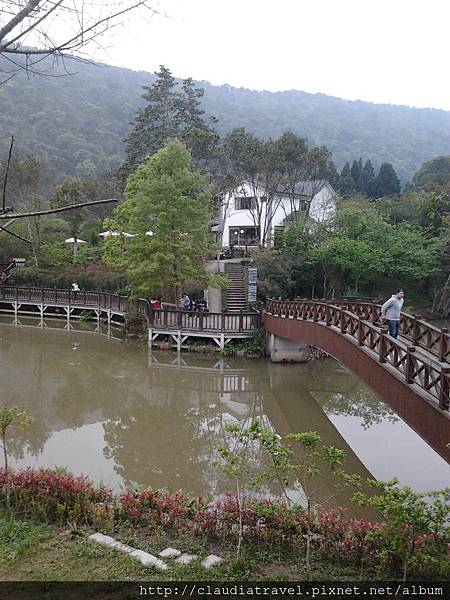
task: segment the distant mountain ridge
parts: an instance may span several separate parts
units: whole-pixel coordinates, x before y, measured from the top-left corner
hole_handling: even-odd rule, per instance
[[[427,109],[344,100],[323,94],[313,94],[296,90],[280,92],[254,91],[227,85],[215,86],[207,82],[198,82],[206,90],[203,103],[206,114],[213,114],[218,118],[217,129],[223,134],[236,127],[244,127],[260,137],[277,136],[289,129],[308,139],[311,144],[326,144],[332,152],[337,168],[341,169],[344,163],[360,156],[371,159],[376,168],[384,161],[392,162],[403,183],[410,180],[422,163],[438,155],[450,155],[450,112],[436,109]],[[141,105],[142,86],[154,82],[154,74],[109,66],[70,62],[70,69],[78,73],[69,77],[28,78],[23,74],[0,86],[0,154],[5,155],[11,133],[15,136],[17,152],[35,155],[49,164],[52,171],[58,175],[93,173],[118,166],[123,158],[123,142],[136,109]],[[62,68],[55,74],[62,74]]]

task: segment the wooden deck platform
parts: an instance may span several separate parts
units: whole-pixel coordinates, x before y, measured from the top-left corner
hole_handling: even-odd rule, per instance
[[[260,326],[261,321],[259,312],[233,312],[219,313],[179,311],[173,308],[163,308],[157,311],[152,310],[150,302],[146,299],[133,300],[128,297],[106,292],[84,291],[75,292],[71,290],[43,288],[33,288],[2,286],[0,290],[0,312],[13,313],[16,319],[20,315],[37,316],[43,321],[46,317],[65,318],[69,330],[71,320],[84,318],[101,323],[124,325],[129,314],[141,314],[147,318],[149,325],[149,334],[148,339],[150,347],[155,340],[161,336],[168,336],[180,350],[183,343],[190,338],[206,338],[212,340],[222,349],[233,339],[241,339],[253,337]]]

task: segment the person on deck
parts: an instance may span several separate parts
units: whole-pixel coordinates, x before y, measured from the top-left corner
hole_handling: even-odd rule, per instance
[[[181,298],[179,303],[181,310],[187,311],[191,310],[191,301],[188,295],[185,292]]]
[[[78,292],[81,291],[79,286],[77,282],[73,282],[72,285],[72,291]]]
[[[404,302],[404,291],[400,289],[382,305],[381,311],[382,321],[386,318],[389,329],[389,333],[392,337],[397,338],[399,333],[400,325],[400,315]]]
[[[151,305],[154,311],[155,310],[161,310],[161,299],[158,295],[157,297],[152,299],[151,301]]]

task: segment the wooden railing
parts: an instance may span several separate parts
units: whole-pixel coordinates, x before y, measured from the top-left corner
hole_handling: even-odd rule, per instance
[[[255,312],[217,313],[175,310],[171,309],[161,309],[163,310],[153,311],[152,322],[152,327],[156,329],[214,332],[219,333],[223,332],[236,333],[247,333],[255,331],[261,326],[261,317],[259,313]]]
[[[135,312],[149,316],[151,312],[150,303],[145,299],[132,300],[129,297],[107,292],[101,292],[85,290],[79,291],[74,291],[65,289],[47,288],[35,288],[0,286],[0,300],[23,302],[50,303],[54,305],[77,306],[92,308],[111,309],[122,313]]]
[[[110,309],[122,313],[136,312],[147,316],[154,328],[193,331],[246,333],[255,331],[262,325],[259,312],[213,313],[205,312],[183,311],[172,308],[164,308],[160,310],[153,310],[149,301],[145,299],[132,300],[128,297],[107,292],[87,291],[89,290],[75,291],[63,289],[14,287],[6,286],[0,286],[0,301],[28,302],[75,307],[83,307],[97,309]]]
[[[417,314],[413,315],[405,312],[401,312],[400,321],[400,334],[406,338],[412,345],[417,346],[431,353],[441,362],[450,362],[450,334],[448,328],[439,328],[424,320],[421,315]],[[381,311],[381,305],[372,303],[352,302],[346,301],[333,301],[333,304],[344,307],[360,317],[375,323],[380,321]]]
[[[450,379],[450,365],[448,361],[448,332],[437,328],[416,317],[402,313],[402,326],[407,336],[412,340],[416,340],[416,345],[407,343],[389,336],[387,327],[374,323],[378,320],[379,308],[376,304],[364,303],[335,302],[331,303],[305,300],[283,301],[269,299],[266,304],[265,311],[276,317],[313,321],[325,326],[337,328],[342,335],[352,337],[359,346],[367,348],[376,360],[393,368],[408,385],[415,384],[438,402],[441,409],[449,411]],[[445,361],[439,361],[433,356],[437,352]],[[422,347],[427,353],[421,352]]]

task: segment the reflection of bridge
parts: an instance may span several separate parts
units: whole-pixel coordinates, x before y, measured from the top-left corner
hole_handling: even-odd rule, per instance
[[[450,386],[450,336],[447,329],[439,329],[417,317],[402,313],[401,320],[401,338],[393,339],[384,327],[377,323],[379,311],[378,305],[363,303],[332,303],[313,301],[282,301],[268,300],[264,317],[264,326],[269,333],[284,339],[309,344],[323,349],[356,373],[376,392],[384,399],[423,437],[427,439],[427,430],[433,432],[433,446],[443,457],[448,459],[448,449],[446,445],[450,440],[449,392]]]

